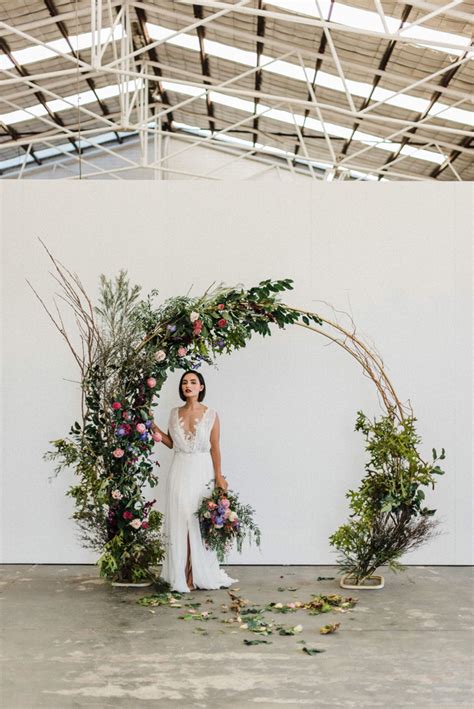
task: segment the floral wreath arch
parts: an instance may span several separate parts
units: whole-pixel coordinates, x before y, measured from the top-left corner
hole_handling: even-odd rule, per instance
[[[348,521],[334,532],[329,540],[340,555],[336,563],[359,583],[370,576],[380,565],[387,564],[394,571],[403,569],[398,560],[405,553],[423,544],[434,534],[439,521],[433,519],[435,510],[423,506],[425,486],[435,487],[435,476],[444,473],[436,462],[444,457],[444,448],[439,456],[433,448],[431,462],[422,460],[417,447],[421,440],[416,433],[412,408],[401,403],[388,376],[381,356],[357,335],[352,319],[348,328],[315,313],[289,306],[279,300],[279,293],[292,289],[292,279],[264,280],[249,289],[213,284],[201,297],[177,296],[156,307],[154,300],[159,293],[154,288],[146,299],[140,299],[141,286],[131,286],[123,269],[113,282],[101,274],[99,304],[94,306],[77,276],[60,263],[40,240],[55,268],[62,298],[74,312],[82,349],[73,345],[56,303],[56,315],[51,312],[28,280],[29,285],[66,341],[79,367],[81,376],[81,421],[74,422],[68,437],[51,441],[55,449],[44,454],[45,459],[56,461],[55,473],[72,466],[79,480],[66,493],[76,501],[73,516],[79,526],[82,545],[100,552],[98,562],[100,574],[110,580],[138,582],[154,576],[152,569],[164,556],[161,533],[162,513],[151,508],[156,500],[144,501],[143,487],[159,483],[150,457],[154,443],[150,429],[160,392],[169,372],[178,369],[197,369],[204,363],[213,363],[216,356],[244,347],[252,334],[271,335],[271,324],[281,328],[295,324],[330,339],[354,358],[375,385],[384,414],[380,419],[371,421],[359,410],[355,428],[363,433],[370,459],[358,490],[346,492],[352,512]]]

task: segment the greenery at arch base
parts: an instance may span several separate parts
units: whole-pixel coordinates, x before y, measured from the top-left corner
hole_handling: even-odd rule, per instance
[[[113,282],[102,275],[99,304],[93,308],[96,320],[89,333],[90,356],[81,383],[83,402],[82,420],[74,423],[67,437],[53,441],[54,450],[46,452],[45,459],[56,461],[55,473],[72,466],[78,479],[67,492],[75,501],[74,518],[79,525],[82,544],[99,552],[98,564],[101,575],[112,581],[140,582],[155,577],[152,568],[163,560],[162,513],[152,508],[156,499],[144,499],[144,487],[154,488],[158,483],[155,465],[150,458],[155,444],[151,437],[150,427],[161,390],[170,372],[179,369],[199,369],[204,363],[213,364],[217,356],[244,347],[254,332],[265,337],[271,334],[271,326],[282,328],[298,323],[323,325],[317,314],[295,310],[279,301],[279,293],[292,288],[292,279],[266,280],[249,289],[219,286],[199,298],[178,295],[156,306],[157,289],[144,299],[140,298],[141,287],[131,286],[123,269]],[[423,462],[416,448],[420,441],[416,433],[413,417],[404,419],[401,424],[391,412],[372,422],[359,410],[356,426],[365,436],[370,459],[359,490],[347,492],[352,513],[348,521],[331,534],[330,543],[341,553],[337,563],[361,581],[384,563],[394,570],[401,569],[398,560],[402,554],[426,541],[433,533],[437,523],[433,518],[434,511],[423,506],[423,487],[434,486],[435,476],[443,473],[437,464],[438,456],[433,449],[433,462]]]

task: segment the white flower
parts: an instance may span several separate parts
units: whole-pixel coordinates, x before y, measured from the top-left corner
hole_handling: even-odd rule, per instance
[[[162,361],[166,358],[166,354],[163,350],[159,350],[154,354],[154,358],[157,362],[161,362]]]
[[[141,527],[141,522],[139,519],[135,519],[131,521],[130,524],[134,529],[137,529]]]
[[[211,515],[209,511],[206,511],[203,516],[206,518],[210,518]]]
[[[113,498],[118,500],[122,499],[123,496],[121,492],[117,489],[112,492],[112,496]]]
[[[297,625],[293,627],[293,631],[296,633],[298,633],[302,631],[303,630],[303,626],[301,625]]]
[[[195,312],[197,311],[192,311],[190,315],[190,318],[191,322],[195,322],[198,318],[199,320],[199,313]]]
[[[277,608],[283,608],[283,604],[281,603],[276,603],[274,607]]]
[[[237,517],[237,516],[236,512],[232,511],[231,511],[228,517],[228,518],[230,522],[234,521]]]

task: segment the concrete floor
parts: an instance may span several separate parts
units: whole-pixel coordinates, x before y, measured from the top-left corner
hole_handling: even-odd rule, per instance
[[[2,567],[3,641],[2,709],[101,707],[214,708],[230,705],[233,709],[283,707],[417,707],[472,707],[472,573],[469,567],[411,567],[397,576],[384,569],[385,589],[353,592],[340,590],[336,580],[316,580],[318,576],[338,576],[334,566],[226,566],[230,574],[240,580],[231,590],[254,604],[311,600],[311,594],[343,593],[360,599],[353,611],[312,616],[302,609],[289,614],[265,613],[265,617],[287,625],[303,624],[303,632],[294,636],[269,635],[270,644],[246,646],[242,638],[256,639],[257,634],[214,620],[200,622],[177,619],[187,608],[143,607],[135,601],[154,589],[128,590],[113,588],[99,578],[96,566],[33,565],[7,565]],[[201,601],[203,610],[214,609],[218,618],[230,617],[221,613],[220,605],[231,600],[226,589],[185,593],[182,603]],[[337,633],[323,636],[318,631],[323,624],[341,622]],[[312,655],[302,651],[303,641],[326,652]],[[298,591],[278,591],[280,586]]]

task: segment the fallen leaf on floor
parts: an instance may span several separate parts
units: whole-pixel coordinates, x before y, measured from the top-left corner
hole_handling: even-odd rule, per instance
[[[281,613],[285,613],[292,612],[297,609],[288,606],[287,604],[285,605],[281,603],[276,603],[272,602],[266,606],[265,610],[275,611]]]
[[[264,644],[262,643],[268,644],[272,644],[272,641],[267,640],[263,639],[254,639],[250,640],[245,638],[242,642],[246,645],[251,645]]]
[[[232,602],[230,606],[231,610],[232,610],[238,613],[242,607],[248,604],[248,600],[241,597],[236,594],[232,591],[228,590],[227,592],[230,597]]]
[[[304,647],[301,650],[309,655],[314,655],[320,653],[325,652],[325,650],[316,648],[312,648]]]
[[[193,629],[193,633],[199,633],[202,635],[209,635],[209,632],[203,628],[199,627],[197,627]]]
[[[167,592],[140,597],[136,602],[141,605],[148,606],[155,606],[166,605],[172,607],[181,607],[181,606],[178,600],[182,598],[182,594],[175,592],[171,593]]]
[[[211,612],[206,612],[198,613],[192,610],[182,615],[178,616],[178,619],[189,620],[206,621],[214,617],[209,613]]]
[[[340,623],[336,623],[334,624],[328,624],[320,628],[320,633],[323,634],[330,634],[336,632],[340,626]]]
[[[336,578],[334,577],[317,576],[317,581],[328,580],[333,580]]]
[[[278,625],[277,627],[279,635],[294,635],[301,632],[303,629],[303,625],[291,626]]]
[[[312,594],[312,599],[304,606],[312,615],[331,611],[332,610],[345,609],[343,610],[353,608],[358,601],[358,599],[349,597],[344,597],[338,594],[322,595],[324,594]]]

